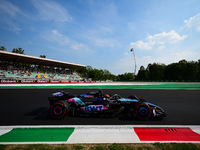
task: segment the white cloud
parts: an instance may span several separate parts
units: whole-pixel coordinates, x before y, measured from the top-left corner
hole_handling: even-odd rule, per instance
[[[77,44],[70,46],[71,49],[79,51],[83,51],[83,52],[87,51],[91,51],[86,45],[82,44]]]
[[[130,47],[135,47],[142,50],[149,50],[153,49],[153,46],[158,46],[159,51],[160,50],[164,49],[165,46],[163,45],[168,44],[176,43],[185,39],[188,36],[184,35],[182,36],[178,34],[178,33],[173,30],[169,31],[171,32],[164,32],[156,34],[152,36],[151,35],[146,38],[146,41],[148,42],[139,41],[129,44],[132,46]]]
[[[42,35],[43,38],[47,40],[52,42],[56,42],[62,45],[67,45],[69,42],[69,38],[66,36],[58,32],[58,30],[52,30],[48,32],[47,33]]]
[[[26,16],[18,7],[7,1],[3,0],[2,0],[0,6],[0,10],[1,22],[0,27],[5,29],[8,30],[13,31],[17,33],[22,29],[20,28],[18,23],[15,22],[19,21],[19,18],[23,16]]]
[[[107,47],[112,48],[119,44],[118,43],[114,38],[112,38],[113,31],[112,27],[108,26],[99,26],[95,27],[93,29],[89,29],[84,32],[84,35],[81,36],[85,39],[87,39],[88,42],[93,43],[91,44],[97,47]]]
[[[151,59],[151,56],[143,56],[144,59]]]
[[[59,31],[55,30],[50,31],[55,35],[59,37],[62,37],[62,34],[61,34],[57,32]]]
[[[77,45],[73,45],[69,48],[71,48],[75,50],[79,50],[85,47],[85,45],[81,44],[75,44]]]
[[[185,22],[185,26],[188,28],[193,28],[198,31],[200,31],[200,13],[192,17],[188,20],[183,21]]]
[[[21,12],[19,8],[11,3],[7,1],[3,0],[2,2],[1,0],[0,10],[0,14],[3,12],[6,14],[11,17],[15,17],[17,14],[21,14]]]
[[[155,44],[155,42],[147,41],[149,42],[138,41],[134,43],[129,44],[132,46],[130,47],[134,47],[135,49],[135,47],[142,50],[151,50],[153,45]]]
[[[115,40],[111,38],[104,38],[98,37],[95,37],[91,38],[91,39],[95,45],[95,46],[100,47],[111,47],[111,48],[115,47],[116,43],[117,44]]]
[[[186,50],[179,52],[175,52],[170,55],[178,60],[184,59],[188,60],[186,59],[190,60],[194,58],[196,58],[194,57],[198,55],[198,53],[193,51],[187,51]]]
[[[18,34],[19,32],[20,30],[21,32],[21,29],[19,25],[20,24],[15,23],[15,21],[9,18],[4,18],[0,21],[4,21],[0,24],[0,27],[6,30],[8,30],[14,32]]]
[[[68,9],[66,9],[62,6],[59,4],[55,2],[50,0],[51,1],[37,0],[32,0],[32,2],[35,7],[39,12],[41,19],[45,21],[53,21],[51,20],[55,21],[64,22],[71,21],[72,19],[72,18],[69,14],[67,10]]]
[[[166,46],[162,45],[158,47],[158,50],[162,50],[166,48],[164,47]]]
[[[154,36],[150,36],[147,38],[150,42],[151,41],[155,42],[159,44],[171,43],[169,44],[173,43],[177,43],[179,41],[184,40],[187,36],[185,35],[181,36],[173,30],[171,30],[171,31],[167,33],[168,32],[163,32],[158,34],[152,35]]]

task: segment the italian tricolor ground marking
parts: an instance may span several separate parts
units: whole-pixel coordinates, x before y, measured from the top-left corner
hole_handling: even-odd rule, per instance
[[[0,144],[69,144],[92,143],[140,143],[169,142],[183,142],[200,143],[200,126],[151,126],[137,125],[133,126],[131,125],[115,126],[110,126],[106,125],[102,126],[69,126],[64,126],[0,126]]]

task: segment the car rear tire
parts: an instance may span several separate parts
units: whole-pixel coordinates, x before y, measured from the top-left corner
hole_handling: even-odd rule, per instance
[[[51,106],[51,108],[50,113],[53,118],[56,119],[60,119],[64,117],[65,117],[65,116],[68,112],[69,108],[69,104],[67,102],[63,101],[59,101],[55,103]]]
[[[143,103],[139,103],[136,105],[135,112],[136,116],[141,120],[146,120],[150,117],[152,112],[151,109],[147,104]]]

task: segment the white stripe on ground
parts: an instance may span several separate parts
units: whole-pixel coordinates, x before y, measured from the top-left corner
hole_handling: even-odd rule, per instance
[[[139,143],[140,141],[138,137],[135,132],[134,133],[133,127],[112,127],[104,127],[98,126],[100,127],[77,127],[73,133],[69,138],[67,141],[67,143],[73,144],[74,143]]]
[[[13,129],[11,128],[2,128],[4,127],[0,128],[0,136],[9,132]]]
[[[49,83],[40,83],[36,84],[38,83],[30,84],[32,83],[28,84],[18,84],[14,83],[6,84],[0,84],[0,86],[4,87],[5,86],[28,86],[26,87],[31,86],[89,86],[93,85],[91,86],[107,85],[162,85],[162,83],[147,83],[149,82],[145,83],[129,82],[124,82],[126,83],[121,82],[117,82],[105,83],[107,82],[103,83],[97,82],[95,83],[54,83],[56,84],[52,83],[53,84]]]
[[[200,126],[194,126],[190,127],[193,131],[199,134],[200,134]]]

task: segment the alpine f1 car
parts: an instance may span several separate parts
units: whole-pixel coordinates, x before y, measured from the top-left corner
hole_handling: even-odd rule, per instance
[[[101,90],[97,91],[91,92],[90,93],[84,94],[77,96],[68,94],[70,93],[68,92],[62,92],[64,91],[53,93],[53,95],[52,96],[48,98],[51,106],[50,111],[51,116],[56,119],[60,119],[62,118],[67,114],[73,116],[89,116],[110,117],[114,117],[119,114],[130,114],[135,116],[142,120],[146,120],[151,117],[166,117],[166,115],[164,111],[161,107],[158,106],[145,101],[144,99],[141,99],[134,95],[132,95],[126,98],[122,98],[120,95],[116,94],[113,95],[105,94],[105,96]]]

